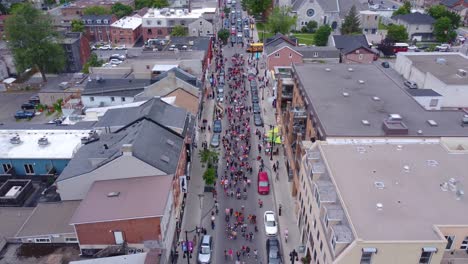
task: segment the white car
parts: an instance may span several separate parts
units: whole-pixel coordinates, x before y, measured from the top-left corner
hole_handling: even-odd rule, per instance
[[[100,47],[99,46],[99,50],[111,50],[112,49],[111,45],[104,45]]]
[[[123,62],[120,60],[116,59],[112,59],[108,62],[110,62],[110,64],[115,65],[121,64]]]
[[[126,45],[120,45],[122,46],[118,46],[113,49],[117,50],[126,50],[126,48],[127,50]]]
[[[267,236],[276,236],[278,231],[278,228],[277,223],[275,217],[275,215],[273,211],[266,211],[264,214],[264,220],[265,232]]]

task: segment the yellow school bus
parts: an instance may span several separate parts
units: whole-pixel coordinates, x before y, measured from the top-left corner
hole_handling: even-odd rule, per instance
[[[247,50],[245,50],[249,53],[263,52],[263,43],[250,43],[252,44],[247,44]]]

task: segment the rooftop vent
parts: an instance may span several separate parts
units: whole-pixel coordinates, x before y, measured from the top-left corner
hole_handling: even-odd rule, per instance
[[[363,120],[361,121],[363,125],[369,126],[370,124],[371,123],[367,120]]]
[[[461,199],[464,195],[464,191],[460,189],[459,188],[456,192],[456,200],[461,200]]]
[[[371,98],[375,101],[380,101],[380,98],[376,96],[375,96]]]
[[[464,115],[462,119],[462,123],[461,121],[462,126],[468,125],[468,115]]]
[[[118,197],[120,194],[120,192],[109,192],[107,195],[107,197]]]
[[[366,152],[366,149],[364,147],[360,146],[358,146],[357,149],[358,152],[362,154]]]
[[[436,58],[436,63],[442,65],[443,65],[447,64],[447,60],[444,58],[438,57],[440,58]]]
[[[364,84],[366,82],[363,80],[358,80],[359,85],[360,84]]]
[[[434,167],[438,166],[438,162],[435,160],[427,160],[427,165],[433,167]]]
[[[397,150],[402,150],[403,148],[403,146],[401,145],[397,145]]]
[[[345,97],[349,97],[350,94],[348,92],[344,92],[341,94]]]
[[[466,71],[463,69],[458,69],[457,74],[458,76],[462,77],[466,77],[467,75],[467,71]]]
[[[435,127],[439,126],[438,125],[436,121],[432,120],[427,120],[427,122],[430,126]]]
[[[384,186],[384,182],[383,182],[378,181],[374,182],[375,187],[378,189],[384,189],[385,185]]]
[[[404,172],[407,172],[407,174],[410,170],[410,166],[409,165],[405,165],[403,166]]]
[[[332,70],[329,68],[325,68],[325,71],[330,72]]]
[[[381,203],[377,203],[376,206],[377,210],[381,211],[382,209],[383,211],[383,204]]]
[[[11,138],[10,139],[10,143],[13,144],[20,144],[21,142],[21,140],[19,136],[15,136]]]
[[[401,115],[397,114],[390,114],[389,116],[389,120],[394,121],[401,121],[402,119]]]
[[[422,135],[423,133],[423,131],[422,130],[418,130],[417,133],[418,135]]]
[[[354,69],[350,67],[351,68],[348,68],[349,73],[350,72],[353,72],[354,70]]]
[[[169,163],[170,160],[168,156],[164,155],[162,155],[161,158],[161,160],[167,163]]]
[[[38,140],[38,144],[41,146],[45,146],[49,144],[48,138],[44,136],[45,137],[43,137]]]

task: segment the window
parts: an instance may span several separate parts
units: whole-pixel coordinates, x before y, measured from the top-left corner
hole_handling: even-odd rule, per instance
[[[289,56],[289,58],[292,58],[292,53],[290,53]]]
[[[315,262],[317,258],[317,253],[314,249],[314,251],[313,258]]]
[[[421,264],[426,264],[430,263],[430,262],[432,255],[433,252],[422,252],[421,255],[419,262]]]
[[[453,244],[454,240],[455,237],[453,236],[445,236],[445,237],[447,240],[448,241],[445,249],[448,250],[452,249]]]
[[[185,26],[185,22],[186,24],[185,20],[181,20],[180,23],[182,26]]]
[[[314,52],[313,55],[313,57],[318,57],[318,52]]]
[[[323,242],[321,240],[320,245],[320,249],[322,252],[323,246]]]
[[[359,54],[358,58],[359,56],[359,60],[362,60],[363,58],[363,54]]]
[[[35,238],[35,243],[51,243],[51,239],[49,238]]]
[[[9,163],[3,163],[2,165],[4,173],[8,173],[9,171],[12,167],[13,166]]]
[[[203,23],[202,21],[199,22],[200,24],[201,27]]]
[[[66,243],[73,243],[78,242],[77,238],[70,237],[66,237],[65,240]]]
[[[466,237],[464,237],[466,238],[462,241],[460,249],[464,250],[468,249],[468,236]]]
[[[329,225],[329,221],[326,213],[324,216],[324,222],[327,229]]]
[[[333,251],[335,250],[336,244],[336,237],[334,236],[333,235],[332,240],[331,242]]]
[[[360,263],[363,264],[371,264],[372,252],[364,252],[363,250]]]
[[[34,174],[34,169],[33,164],[24,164],[25,172],[26,174],[31,175],[29,174]]]
[[[275,53],[275,57],[279,58],[280,56],[280,54],[279,53]]]
[[[375,20],[379,19],[378,18],[378,16],[375,16]]]
[[[315,13],[315,10],[313,9],[308,9],[306,12],[307,16],[309,17],[313,17]]]
[[[152,34],[152,29],[147,29],[147,34],[151,34],[150,35]]]
[[[90,101],[93,102],[94,102],[94,97],[90,97]]]
[[[210,34],[210,31],[207,31],[207,34]]]
[[[115,97],[110,97],[112,103],[113,102],[115,101]]]
[[[318,187],[315,187],[315,199],[317,203],[318,207],[320,207],[320,195],[318,189]]]
[[[126,98],[125,97],[121,97],[121,101],[124,102],[126,101]]]
[[[318,231],[317,234],[317,235],[316,237],[318,242],[320,235],[320,231]]]
[[[438,103],[438,99],[431,99],[430,103],[430,107],[437,107]]]
[[[161,25],[161,21],[159,20],[157,20],[157,25]]]
[[[97,20],[96,21],[97,24],[101,24],[101,20],[99,19]]]
[[[316,222],[317,224],[315,217],[313,223],[314,230],[316,227]]]
[[[104,24],[108,24],[108,20],[106,19],[104,19],[103,22]]]
[[[92,24],[92,20],[90,19],[88,19],[87,22],[87,24]]]

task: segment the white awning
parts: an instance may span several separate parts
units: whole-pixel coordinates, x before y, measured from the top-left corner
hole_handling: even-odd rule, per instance
[[[433,247],[423,247],[422,250],[424,252],[436,252],[438,251],[437,248]]]
[[[364,248],[361,250],[365,253],[376,253],[377,251],[377,249],[375,248]]]

